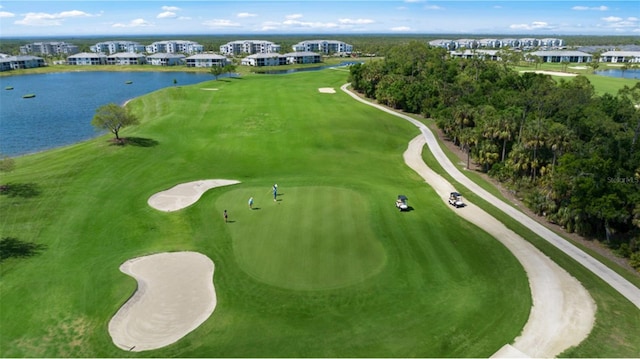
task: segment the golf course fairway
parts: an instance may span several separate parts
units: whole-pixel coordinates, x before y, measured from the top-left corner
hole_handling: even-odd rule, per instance
[[[1,176],[0,181],[29,191],[0,197],[0,235],[29,245],[28,255],[3,258],[0,282],[0,354],[4,357],[487,357],[518,336],[528,318],[531,302],[527,278],[520,264],[500,242],[459,217],[403,161],[402,154],[419,131],[411,124],[352,100],[347,94],[319,92],[319,88],[338,88],[348,81],[348,69],[280,75],[254,75],[167,88],[130,101],[126,106],[141,120],[139,125],[123,129],[120,136],[130,139],[125,146],[113,145],[110,134],[63,148],[15,158],[16,169]],[[137,353],[124,351],[113,344],[107,329],[109,321],[136,290],[136,280],[118,270],[128,260],[158,253],[194,251],[211,259],[215,266],[216,310],[200,326],[170,346]],[[177,185],[207,179],[236,179],[238,184],[206,190],[195,204],[169,213],[152,208],[146,201],[153,195]],[[585,356],[596,353],[609,327],[596,327],[598,332]],[[407,195],[411,211],[399,212],[393,203],[399,194]],[[629,329],[634,316],[620,316],[615,322]],[[629,309],[607,293],[609,308]],[[633,331],[615,334],[628,342]],[[279,188],[276,202],[270,190],[276,182]],[[228,210],[228,223],[223,220],[223,211]],[[633,345],[622,351],[630,356]],[[246,202],[254,197],[253,210]]]

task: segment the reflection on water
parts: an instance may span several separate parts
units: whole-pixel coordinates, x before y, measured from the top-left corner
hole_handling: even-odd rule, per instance
[[[622,78],[633,79],[640,79],[640,69],[629,69],[625,70],[621,69],[609,69],[605,70],[601,70],[595,71],[595,74],[610,77]]]

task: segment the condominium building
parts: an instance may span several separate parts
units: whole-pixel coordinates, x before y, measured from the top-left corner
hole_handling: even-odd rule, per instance
[[[543,63],[560,63],[564,62],[573,63],[587,63],[592,61],[593,57],[592,55],[584,52],[578,51],[563,51],[553,50],[551,51],[536,51],[526,55],[528,58],[535,57],[540,57]]]
[[[148,53],[178,53],[193,54],[202,53],[204,50],[204,46],[192,41],[176,40],[169,40],[167,41],[161,41],[155,42],[145,47],[145,51]]]
[[[186,58],[186,67],[203,67],[224,66],[230,63],[229,59],[224,56],[219,55],[215,54],[199,54],[191,56]]]
[[[504,38],[502,39],[489,38],[485,39],[458,39],[454,40],[450,39],[441,39],[429,41],[430,46],[441,47],[451,51],[463,48],[469,49],[484,48],[493,49],[507,47],[521,49],[543,48],[556,49],[560,48],[564,46],[564,42],[562,39],[554,38],[545,38],[541,39],[531,38]]]
[[[148,64],[159,66],[172,66],[185,64],[185,55],[181,54],[156,53],[158,54],[149,55],[146,59]]]
[[[19,56],[8,56],[0,58],[0,71],[6,71],[18,69],[25,69],[30,68],[43,67],[47,65],[42,58],[34,56],[26,55],[21,55]]]
[[[107,55],[100,53],[80,53],[67,57],[67,64],[72,65],[103,65],[107,63]]]
[[[601,54],[599,60],[600,62],[617,63],[640,63],[640,51],[608,51]]]
[[[139,43],[131,41],[108,41],[106,42],[100,42],[95,44],[90,47],[90,50],[95,53],[103,53],[112,54],[120,52],[129,52],[136,53],[145,51],[145,46]]]
[[[63,42],[38,42],[34,43],[28,44],[20,46],[20,53],[24,55],[30,54],[51,55],[71,55],[79,52],[78,46],[71,44]]]
[[[146,64],[146,56],[142,54],[136,53],[117,53],[107,57],[107,64],[112,65],[137,65]]]
[[[242,65],[259,67],[264,66],[277,66],[291,64],[300,64],[321,63],[321,54],[310,52],[291,52],[293,53],[281,54],[272,53],[270,54],[253,54],[246,57],[241,60]]]
[[[224,55],[256,54],[259,53],[277,53],[281,50],[281,46],[272,42],[268,41],[258,40],[238,40],[236,41],[228,42],[220,47],[220,53]]]
[[[298,43],[292,46],[293,52],[317,52],[326,54],[337,53],[349,53],[353,52],[353,46],[340,41],[334,40],[307,40]]]

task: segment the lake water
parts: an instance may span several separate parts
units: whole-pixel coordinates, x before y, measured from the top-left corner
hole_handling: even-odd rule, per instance
[[[610,69],[606,70],[599,70],[595,71],[595,74],[604,76],[620,78],[635,79],[640,79],[640,69],[631,69],[627,70],[615,69]]]
[[[97,107],[109,103],[123,104],[128,100],[166,87],[193,84],[214,79],[212,75],[204,73],[168,72],[68,72],[62,73],[38,74],[0,77],[0,154],[8,156],[22,155],[71,144],[95,137],[100,134],[90,123]],[[24,99],[24,94],[36,94],[34,98]],[[14,87],[7,91],[6,87]]]

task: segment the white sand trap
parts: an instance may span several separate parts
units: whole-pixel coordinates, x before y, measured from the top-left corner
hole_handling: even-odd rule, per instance
[[[201,88],[201,90],[210,91],[217,91],[220,89],[216,88]]]
[[[208,190],[212,188],[236,184],[241,182],[235,180],[215,179],[213,180],[203,180],[179,184],[167,190],[153,194],[148,200],[148,204],[152,207],[159,210],[167,212],[177,211],[193,204]]]
[[[108,329],[115,345],[124,350],[136,352],[161,348],[177,341],[201,325],[213,312],[216,306],[216,295],[213,283],[214,264],[207,256],[194,252],[173,252],[156,254],[132,259],[121,265],[119,270],[137,279],[138,288],[132,297],[126,302],[109,322]]]
[[[567,77],[573,77],[578,76],[577,74],[561,72],[552,71],[548,71],[540,70],[533,71],[523,70],[525,71],[520,71],[521,73],[526,72],[533,72],[538,74],[542,74],[558,76]]]
[[[319,88],[318,91],[322,93],[332,93],[330,94],[336,93],[335,89],[333,88]]]
[[[568,68],[574,69],[583,70],[585,70],[589,68],[586,66],[573,66]]]

